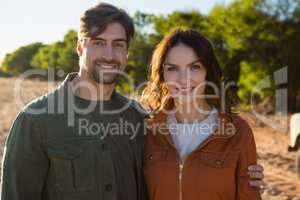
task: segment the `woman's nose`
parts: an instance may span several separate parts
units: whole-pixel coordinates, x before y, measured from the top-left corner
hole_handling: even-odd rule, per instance
[[[179,73],[178,81],[180,85],[184,85],[186,86],[190,84],[191,74],[189,70],[181,70]]]

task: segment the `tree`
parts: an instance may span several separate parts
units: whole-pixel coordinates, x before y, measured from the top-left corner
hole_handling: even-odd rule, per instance
[[[162,37],[168,33],[173,29],[178,27],[185,28],[192,28],[204,33],[205,33],[205,29],[203,29],[207,19],[207,17],[201,14],[199,11],[195,10],[192,10],[188,11],[176,11],[166,16],[162,15],[154,16],[151,19],[152,24],[153,22],[153,26],[156,33],[157,34]]]
[[[136,87],[148,80],[147,79],[147,75],[149,74],[149,65],[152,53],[157,40],[152,32],[152,27],[151,21],[154,15],[138,12],[136,12],[133,18],[135,24],[136,30],[135,35],[133,39],[130,43],[129,50],[127,66],[125,71],[130,79],[133,81],[133,85]],[[122,78],[117,85],[117,89],[123,93],[127,93],[131,92],[130,87],[128,80]],[[141,91],[136,91],[139,92]]]
[[[56,69],[56,70],[60,69],[67,73],[75,71],[78,69],[78,56],[76,52],[77,34],[75,31],[71,30],[64,36],[64,40],[59,42],[55,42],[54,44],[47,45],[40,49],[37,53],[33,58],[31,63],[33,67],[44,69],[51,69],[49,68]]]
[[[15,51],[12,53],[6,55],[2,64],[2,70],[5,72],[15,75],[23,72],[29,69],[32,69],[33,67],[31,64],[31,60],[34,56],[40,49],[44,47],[45,46],[41,43],[33,43],[19,48]]]

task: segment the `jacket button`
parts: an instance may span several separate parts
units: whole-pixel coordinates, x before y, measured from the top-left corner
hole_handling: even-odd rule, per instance
[[[105,190],[107,191],[111,191],[112,189],[112,185],[111,184],[107,184],[106,186],[105,184]]]
[[[101,146],[102,150],[105,150],[103,151],[107,150],[107,144],[103,143]]]
[[[222,163],[222,161],[218,160],[216,162],[217,165],[221,165]]]
[[[62,185],[58,183],[56,184],[55,184],[58,189],[58,190],[62,191],[63,189]]]
[[[148,157],[149,160],[152,160],[153,158],[152,154],[151,156],[150,154]]]

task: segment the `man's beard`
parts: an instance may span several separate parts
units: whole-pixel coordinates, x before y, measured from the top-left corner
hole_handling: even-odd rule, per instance
[[[121,67],[121,65],[119,61],[113,60],[108,61],[103,59],[97,59],[93,61],[91,68],[91,70],[89,70],[89,75],[91,79],[97,83],[102,84],[112,84],[116,82],[118,78],[120,73],[119,71]],[[106,66],[104,65],[114,66],[113,69],[104,69],[100,67],[104,66]]]

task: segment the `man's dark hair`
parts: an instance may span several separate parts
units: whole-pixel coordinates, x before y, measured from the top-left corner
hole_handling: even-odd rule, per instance
[[[87,37],[91,38],[96,36],[102,33],[110,23],[120,23],[124,28],[126,32],[127,40],[128,44],[133,37],[134,35],[134,25],[133,21],[130,16],[126,13],[126,11],[120,8],[118,8],[110,4],[106,3],[99,3],[99,4],[85,11],[80,18],[80,28],[78,36],[79,39],[82,39],[83,37]]]

